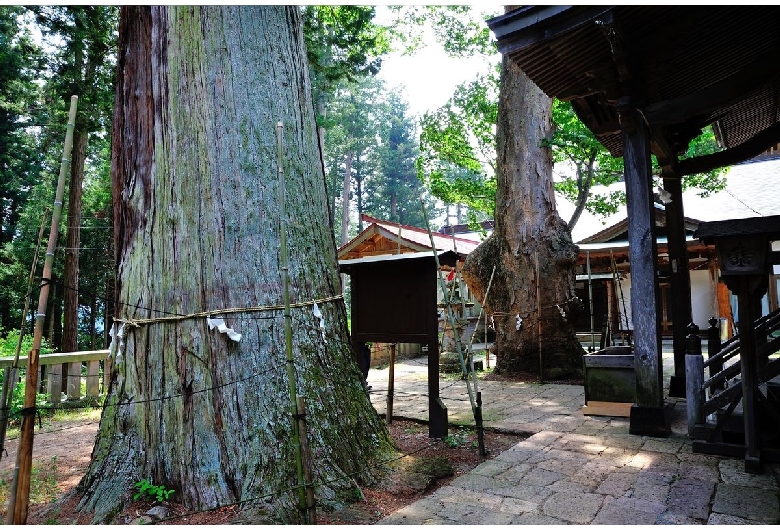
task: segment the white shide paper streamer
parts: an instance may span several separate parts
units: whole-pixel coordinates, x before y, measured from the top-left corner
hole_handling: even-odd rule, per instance
[[[223,318],[214,318],[206,317],[207,322],[210,330],[212,330],[216,327],[220,333],[226,334],[232,341],[239,342],[243,336],[239,333],[235,332],[232,328],[228,328]]]

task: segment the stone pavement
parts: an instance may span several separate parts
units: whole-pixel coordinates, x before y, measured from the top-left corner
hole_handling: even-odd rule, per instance
[[[485,426],[533,434],[426,497],[382,519],[378,524],[775,524],[780,522],[779,486],[780,465],[764,465],[763,475],[745,474],[743,459],[693,454],[685,417],[685,400],[667,397],[667,403],[673,404],[672,436],[663,438],[630,435],[628,418],[583,415],[584,388],[574,385],[479,381]],[[396,362],[393,416],[428,420],[427,359],[419,358]],[[441,378],[439,392],[448,410],[449,423],[475,424],[465,382],[457,378]],[[389,369],[370,369],[371,401],[380,414],[385,414]],[[664,374],[671,374],[671,355],[664,355]]]

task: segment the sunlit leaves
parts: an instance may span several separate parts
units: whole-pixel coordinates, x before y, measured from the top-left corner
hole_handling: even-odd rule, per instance
[[[340,80],[354,81],[361,77],[375,75],[381,67],[381,56],[389,51],[390,45],[387,32],[384,28],[373,23],[375,8],[371,6],[327,5],[313,5],[304,7],[303,27],[310,70],[316,89],[327,92],[332,84]]]
[[[594,194],[591,190],[595,185],[608,186],[623,179],[623,165],[622,158],[613,158],[577,116],[570,102],[554,100],[552,112],[555,133],[547,145],[551,147],[556,168],[555,189],[575,205],[575,214],[569,221],[572,229],[578,218],[578,213],[584,208],[597,215],[605,216],[616,212],[619,205],[624,202],[624,191],[607,191]]]
[[[421,122],[422,130],[420,139],[421,155],[417,163],[418,175],[435,196],[448,203],[459,203],[492,217],[495,200],[495,125],[496,121],[498,80],[494,73],[460,85],[445,106],[424,115]]]
[[[699,194],[703,197],[709,196],[711,193],[719,191],[725,188],[726,184],[726,175],[729,167],[716,169],[704,174],[698,174],[687,176],[683,179],[683,189],[695,188],[699,190]],[[712,127],[708,126],[703,130],[701,134],[690,143],[686,152],[681,158],[686,159],[711,154],[719,150]]]
[[[450,56],[457,57],[480,55],[489,56],[497,52],[491,33],[484,21],[498,14],[494,12],[487,12],[474,16],[475,6],[461,5],[437,6],[420,6],[389,6],[395,17],[389,29],[396,40],[402,44],[405,53],[413,53],[424,45],[425,41],[419,28],[427,25],[431,27],[436,38]]]

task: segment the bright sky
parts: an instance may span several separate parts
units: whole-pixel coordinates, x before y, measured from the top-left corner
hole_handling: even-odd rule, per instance
[[[394,53],[383,58],[382,67],[378,76],[391,87],[401,86],[409,105],[409,113],[420,116],[427,111],[432,111],[445,104],[459,84],[474,79],[478,73],[487,73],[490,63],[483,58],[449,58],[441,45],[436,42],[430,29],[426,37],[427,45],[419,50],[412,56],[403,56],[399,53]],[[474,6],[476,14],[489,10],[491,5],[480,6]],[[377,6],[378,19],[387,13],[384,6]],[[496,53],[494,62],[500,61],[500,54]],[[495,6],[498,13],[504,9],[500,6]]]

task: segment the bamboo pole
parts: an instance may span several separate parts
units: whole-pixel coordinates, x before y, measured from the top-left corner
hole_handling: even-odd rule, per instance
[[[591,269],[590,254],[588,250],[586,254],[588,281],[589,303],[590,323],[591,341],[591,345],[589,351],[591,353],[595,351],[595,327],[593,303],[592,276]]]
[[[453,329],[454,340],[461,365],[463,373],[468,373],[466,362],[457,329],[451,301],[451,295],[449,295],[444,279],[442,276],[442,270],[436,246],[428,220],[427,210],[425,206],[424,201],[421,196],[420,203],[428,234],[436,266],[436,272],[441,291],[444,297],[445,308],[449,322]],[[465,377],[466,387],[475,420],[475,424],[478,423],[478,418],[479,414],[471,384],[468,377]],[[472,362],[471,369],[471,374],[476,386],[476,377]]]
[[[489,368],[489,354],[487,346],[487,311],[485,311],[485,306],[487,302],[492,283],[496,269],[494,264],[481,306],[479,314],[477,318],[477,326],[483,312],[485,313],[484,327],[485,326],[484,332],[485,356],[486,368]],[[475,333],[470,337],[469,350],[471,352]],[[478,392],[478,387],[474,390]]]
[[[42,217],[35,251],[28,280],[28,286],[19,331],[19,335],[15,351],[13,363],[11,367],[5,369],[2,392],[0,415],[0,461],[2,458],[13,393],[17,381],[19,368],[18,369],[19,358],[21,350],[29,307],[29,301],[32,291],[32,287],[38,262],[39,251],[45,228],[45,223],[50,210],[47,207]]]
[[[297,393],[292,343],[292,333],[289,289],[290,285],[288,264],[287,227],[285,208],[286,193],[282,162],[283,158],[282,136],[283,124],[280,120],[277,124],[277,165],[280,219],[281,270],[282,268],[285,330],[286,367],[292,419],[292,432],[298,480],[299,508],[302,514],[307,515],[307,507],[304,471],[303,467],[302,448],[298,423],[299,413],[297,403]]]
[[[394,395],[394,369],[396,353],[396,344],[394,343],[390,345],[390,355],[388,387],[386,403],[386,423],[390,424],[392,423]]]
[[[17,460],[7,514],[6,524],[25,524],[28,515],[35,413],[35,403],[37,392],[40,347],[43,335],[43,330],[58,233],[58,226],[61,218],[66,175],[70,165],[78,97],[74,95],[71,99],[64,146],[55,198],[48,243],[44,263],[34,335],[33,345],[28,357],[23,418],[17,456]]]
[[[303,396],[297,396],[298,421],[302,455],[306,490],[307,523],[311,525],[316,524],[316,515],[315,494],[313,482],[312,465],[312,458],[307,433],[305,399]]]
[[[619,274],[617,268],[613,250],[610,248],[611,267],[612,267],[614,282],[618,290],[620,302],[622,303],[623,309],[622,313],[625,320],[625,334],[629,334],[628,345],[631,345],[628,316],[626,305]],[[623,333],[621,333],[621,341],[625,343],[625,338]],[[618,318],[619,323],[620,325],[620,318]]]
[[[544,383],[544,369],[542,349],[542,327],[541,320],[542,316],[541,311],[541,299],[540,272],[538,256],[538,251],[536,251],[535,256],[536,280],[537,315],[537,335],[538,339],[539,361],[540,383]]]

